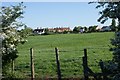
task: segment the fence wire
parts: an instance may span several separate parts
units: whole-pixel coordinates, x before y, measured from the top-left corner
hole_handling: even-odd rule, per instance
[[[81,77],[79,76],[84,74],[83,73],[82,59],[84,52],[84,48],[81,48],[73,50],[67,49],[59,49],[60,68],[61,68],[62,77],[66,78],[67,77]],[[34,49],[34,57],[35,69],[35,73],[36,77],[41,77],[43,78],[48,77],[57,77],[56,61],[55,58],[55,50],[53,49]],[[91,69],[95,72],[100,72],[100,69],[98,64],[99,60],[110,60],[112,55],[111,51],[110,53],[109,51],[109,47],[89,47],[91,46],[87,47],[86,48],[88,52],[88,64]],[[23,50],[22,52],[24,55],[21,55],[19,54],[20,57],[15,61],[15,70],[19,72],[23,73],[24,76],[30,76],[30,65],[29,50],[27,54],[25,52],[25,55]]]

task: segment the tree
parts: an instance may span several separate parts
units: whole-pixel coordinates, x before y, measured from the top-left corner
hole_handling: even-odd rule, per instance
[[[78,28],[76,27],[74,27],[73,32],[76,33],[78,32]]]
[[[89,29],[89,32],[96,32],[96,27],[98,26],[91,26],[87,29]]]
[[[25,37],[25,38],[32,34],[33,33],[33,29],[29,27],[28,27],[25,25],[24,29],[21,29],[20,32],[19,30],[21,37]]]
[[[44,35],[49,35],[50,33],[48,28],[45,28],[45,32]]]
[[[74,33],[79,33],[81,28],[83,27],[79,26],[75,27],[77,26],[75,26],[73,30]]]
[[[2,21],[0,23],[1,33],[0,31],[0,36],[2,43],[2,48],[1,46],[2,54],[2,62],[3,74],[5,73],[6,69],[7,69],[9,64],[15,60],[18,56],[17,53],[18,53],[17,49],[17,45],[20,43],[24,44],[23,43],[27,41],[25,40],[23,35],[21,35],[21,32],[18,32],[17,28],[23,26],[24,26],[26,25],[21,22],[18,22],[17,19],[22,18],[23,18],[22,13],[23,15],[23,9],[26,7],[22,4],[24,3],[20,3],[16,6],[4,7],[6,6],[1,7],[0,16],[2,19]]]
[[[101,15],[99,19],[97,20],[102,23],[103,23],[109,19],[109,18],[113,19],[117,19],[118,21],[118,25],[117,30],[116,30],[114,39],[111,39],[111,44],[115,47],[112,48],[113,52],[113,57],[112,62],[118,66],[115,66],[113,65],[111,63],[110,66],[112,65],[112,66],[112,68],[108,68],[114,73],[113,78],[115,80],[120,80],[120,73],[119,75],[120,71],[120,1],[118,2],[98,2],[98,6],[97,4],[96,8],[104,7],[102,8],[104,9],[99,12]]]
[[[85,33],[86,31],[87,33],[88,29],[87,27],[83,27]]]
[[[116,31],[116,22],[114,18],[113,17],[111,25],[110,26],[110,27],[112,31]]]

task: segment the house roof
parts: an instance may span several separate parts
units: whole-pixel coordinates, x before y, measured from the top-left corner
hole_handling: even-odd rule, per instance
[[[43,32],[45,30],[43,29],[34,29],[34,31]]]

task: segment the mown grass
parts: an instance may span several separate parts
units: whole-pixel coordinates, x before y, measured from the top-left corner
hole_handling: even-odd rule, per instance
[[[18,48],[19,52],[19,56],[16,60],[15,63],[15,67],[16,71],[21,72],[23,76],[28,77],[29,77],[30,73],[30,58],[29,49],[32,47],[34,50],[34,55],[35,69],[36,77],[44,78],[49,77],[57,77],[57,72],[55,58],[55,53],[54,48],[57,47],[59,48],[59,55],[61,68],[62,76],[63,77],[67,78],[72,77],[81,77],[79,76],[83,74],[82,62],[83,50],[85,48],[87,48],[88,52],[88,63],[91,69],[95,72],[100,72],[100,67],[99,69],[98,63],[100,59],[105,60],[103,61],[112,59],[112,52],[109,51],[110,45],[111,47],[110,40],[110,39],[114,37],[114,33],[112,32],[105,32],[101,33],[95,33],[77,34],[59,34],[55,35],[37,36],[32,36],[28,37],[28,42],[23,45],[20,45]]]

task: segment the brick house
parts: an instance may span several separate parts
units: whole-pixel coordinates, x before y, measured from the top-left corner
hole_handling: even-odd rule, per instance
[[[67,31],[71,31],[71,29],[69,27],[65,28],[67,27],[62,28],[64,27],[60,27],[58,28],[49,28],[48,30],[51,32],[62,32]]]

